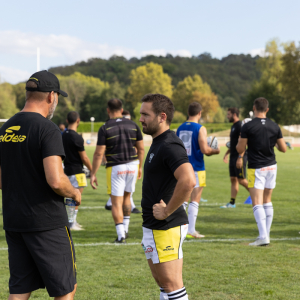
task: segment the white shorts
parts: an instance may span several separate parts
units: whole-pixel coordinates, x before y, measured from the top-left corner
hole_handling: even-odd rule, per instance
[[[106,168],[107,186],[107,193],[114,196],[124,196],[124,191],[132,193],[135,191],[135,186],[137,178],[139,161],[138,160],[124,164],[119,165]]]
[[[71,183],[74,188],[82,188],[87,186],[87,182],[85,173],[79,173],[81,174],[77,174],[69,176],[68,177]]]
[[[206,172],[205,170],[203,171],[194,171],[196,179],[196,186],[193,188],[202,187],[206,187]]]
[[[185,238],[187,234],[188,226],[187,224],[179,226],[165,230],[154,230],[143,227],[143,237],[141,245],[145,253],[147,259],[152,259],[153,264],[157,264],[183,258],[182,245]]]
[[[263,190],[266,188],[270,189],[274,189],[276,185],[277,168],[277,164],[257,169],[248,169],[248,188],[254,188],[258,189]]]

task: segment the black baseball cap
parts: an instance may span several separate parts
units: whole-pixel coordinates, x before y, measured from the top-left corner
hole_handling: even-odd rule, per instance
[[[34,82],[37,84],[37,88],[27,87],[26,88],[27,91],[34,91],[49,92],[53,91],[60,94],[64,97],[68,97],[68,94],[60,89],[60,84],[58,79],[53,73],[46,71],[48,70],[45,70],[34,73],[27,82],[30,81]]]

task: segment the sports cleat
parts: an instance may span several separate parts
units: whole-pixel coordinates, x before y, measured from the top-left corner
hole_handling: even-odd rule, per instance
[[[235,204],[227,203],[226,205],[222,206],[219,207],[221,208],[234,208],[237,206]]]
[[[78,226],[77,223],[74,223],[70,224],[70,230],[79,231],[84,230],[84,229]]]
[[[108,205],[105,205],[105,209],[108,210],[112,210],[112,206]]]
[[[267,237],[263,239],[258,238],[254,241],[256,242],[250,243],[249,242],[249,246],[266,246],[270,244],[270,241],[268,237]]]
[[[191,239],[202,238],[206,236],[201,234],[197,231],[193,232],[195,233],[189,233],[188,231],[186,238]]]
[[[114,241],[114,243],[125,244],[126,244],[126,239],[125,238],[121,238],[119,241],[118,238]]]
[[[132,208],[134,209],[130,212],[132,213],[139,214],[142,212],[135,207],[136,208]]]
[[[202,198],[201,197],[200,202],[207,202],[208,200]]]

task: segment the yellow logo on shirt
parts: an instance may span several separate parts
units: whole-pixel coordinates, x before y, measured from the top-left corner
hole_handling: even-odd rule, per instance
[[[18,135],[13,132],[15,131],[19,131],[21,127],[22,126],[13,126],[6,129],[6,134],[0,136],[0,142],[23,142],[26,138],[26,136],[22,135]],[[11,133],[13,134],[10,134]]]

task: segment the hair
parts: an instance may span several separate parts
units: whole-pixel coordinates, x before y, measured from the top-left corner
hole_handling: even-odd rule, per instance
[[[123,105],[121,100],[120,100],[116,98],[112,98],[114,99],[110,99],[107,103],[107,105],[110,111],[113,112],[119,111],[121,110]]]
[[[154,113],[157,115],[163,112],[167,115],[167,117],[166,122],[169,126],[172,121],[174,114],[175,108],[172,101],[166,96],[161,94],[145,94],[141,100],[141,102],[147,102],[152,103],[152,108]]]
[[[233,114],[231,115],[236,114],[237,117],[239,117],[239,109],[235,107],[230,107],[232,108],[228,108],[228,112],[229,111]]]
[[[197,115],[198,114],[202,111],[202,107],[200,103],[196,102],[194,102],[190,104],[188,108],[188,115],[192,117]]]
[[[257,111],[260,112],[266,112],[269,106],[269,104],[268,100],[262,97],[260,97],[254,100],[254,105]]]
[[[49,93],[50,92],[33,91],[26,91],[26,97],[25,101],[30,100],[35,100],[42,101],[46,98]],[[37,88],[37,84],[36,83],[32,81],[28,81],[26,84],[26,88]]]
[[[130,115],[130,112],[127,110],[123,110],[122,115]]]
[[[78,119],[79,118],[80,118],[79,114],[75,111],[72,111],[68,113],[67,118],[68,124],[70,124],[70,125],[75,123]]]

